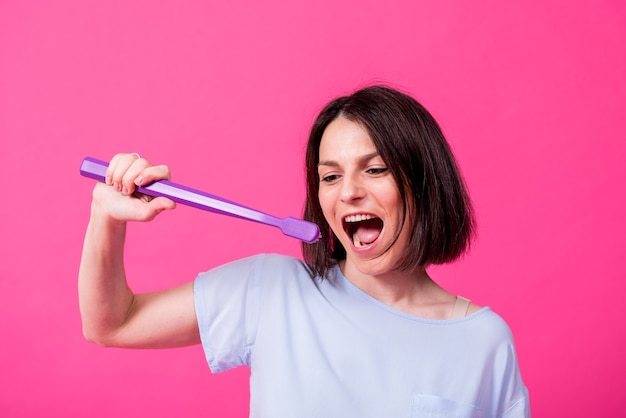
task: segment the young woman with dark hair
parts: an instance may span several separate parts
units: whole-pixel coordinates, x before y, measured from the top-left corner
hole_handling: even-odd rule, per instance
[[[329,228],[319,203],[318,195],[320,188],[318,172],[320,142],[328,125],[338,118],[344,118],[363,127],[399,187],[400,198],[405,202],[405,216],[409,209],[415,210],[416,217],[408,226],[413,230],[409,244],[409,253],[402,263],[405,268],[425,267],[431,264],[441,264],[453,261],[463,254],[469,245],[474,231],[474,222],[472,206],[465,186],[451,151],[437,123],[427,110],[410,96],[389,88],[374,86],[358,91],[351,96],[341,97],[328,104],[319,115],[312,128],[306,151],[307,195],[305,218],[320,225],[321,230],[326,232],[318,243],[302,245],[305,260],[311,264],[317,273],[322,274],[333,260],[345,259],[345,248]]]
[[[194,281],[167,291],[136,295],[128,288],[122,256],[127,222],[151,220],[163,210],[175,208],[173,201],[133,194],[136,186],[171,177],[167,166],[155,166],[134,154],[118,154],[111,160],[105,182],[95,187],[79,276],[79,294],[85,337],[101,345],[121,347],[174,347],[201,343],[211,370],[217,372],[244,365],[250,367],[250,417],[530,417],[528,394],[520,375],[512,336],[505,322],[487,307],[480,307],[443,289],[427,274],[427,266],[454,261],[469,247],[475,225],[470,200],[450,148],[432,116],[412,97],[388,87],[372,86],[332,101],[322,111],[311,129],[306,155],[307,191],[305,218],[320,225],[323,237],[316,243],[303,245],[304,262],[288,256],[263,254],[235,261],[200,274]]]

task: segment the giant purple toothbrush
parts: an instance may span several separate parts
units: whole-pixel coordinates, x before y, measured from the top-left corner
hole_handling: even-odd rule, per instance
[[[146,186],[137,187],[137,192],[156,197],[163,196],[179,203],[212,212],[257,222],[279,228],[285,235],[296,238],[308,243],[312,243],[318,240],[320,236],[319,227],[313,223],[292,217],[278,218],[224,199],[220,197],[184,186],[165,180],[161,180]],[[108,163],[86,156],[81,165],[80,172],[83,176],[104,182]]]

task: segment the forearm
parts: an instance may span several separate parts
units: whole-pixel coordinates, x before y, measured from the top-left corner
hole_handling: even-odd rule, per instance
[[[127,284],[125,275],[123,255],[126,230],[126,223],[112,219],[107,215],[99,211],[96,204],[92,204],[91,216],[86,232],[79,273],[79,303],[85,337],[91,341],[104,345],[110,345],[111,340],[125,324],[133,309],[134,296]]]

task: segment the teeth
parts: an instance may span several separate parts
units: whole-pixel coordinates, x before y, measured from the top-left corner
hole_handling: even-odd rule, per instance
[[[354,223],[374,218],[373,217],[373,216],[365,214],[360,214],[356,215],[351,215],[344,217],[344,221],[348,223]]]
[[[374,216],[367,214],[357,214],[355,215],[349,215],[344,218],[344,222],[349,223],[355,223],[375,218]],[[357,235],[356,230],[353,234],[352,239],[355,247],[359,248],[366,247],[360,240]]]
[[[360,241],[356,233],[354,233],[352,239],[353,237],[353,242],[356,248],[364,247],[364,246]]]

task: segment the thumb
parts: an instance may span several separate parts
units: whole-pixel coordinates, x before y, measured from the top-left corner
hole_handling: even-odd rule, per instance
[[[153,219],[164,210],[172,210],[176,208],[176,203],[168,198],[162,197],[158,197],[149,201],[144,207],[146,220],[151,220]]]

